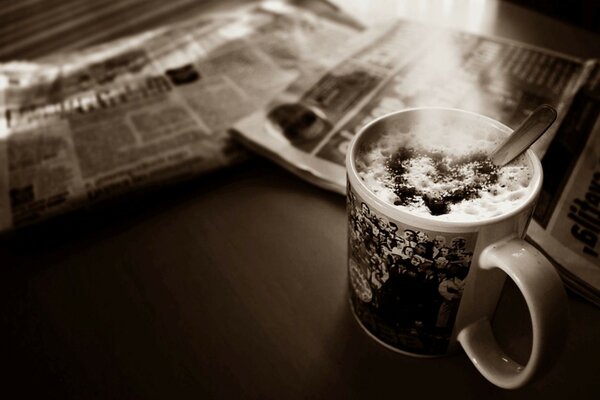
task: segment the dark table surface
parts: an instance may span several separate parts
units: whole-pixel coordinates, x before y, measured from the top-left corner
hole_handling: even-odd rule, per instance
[[[76,212],[0,239],[0,358],[4,367],[0,377],[1,398],[394,398],[409,396],[424,398],[599,398],[598,362],[600,358],[600,310],[570,293],[571,326],[567,345],[557,365],[545,377],[518,391],[505,391],[485,381],[464,354],[432,360],[406,357],[385,349],[366,336],[354,320],[347,301],[346,262],[346,223],[344,198],[309,185],[267,161],[256,158],[241,165],[163,189],[131,196],[93,210]],[[432,18],[432,22],[464,27],[475,32],[503,36],[583,57],[600,57],[600,37],[507,3],[485,2],[475,11],[477,19],[461,20],[468,10],[440,13],[434,1],[427,1],[429,13],[384,0],[344,2],[352,12],[372,20],[389,14]],[[99,0],[88,2],[69,1],[79,13],[65,30],[55,20],[43,46],[35,47],[36,37],[1,42],[2,60],[42,56],[51,51],[81,47],[206,9],[207,3],[179,0],[163,10],[165,19],[152,17],[162,6],[133,0],[117,2],[141,23],[126,25],[114,24],[114,31],[107,31],[106,22],[92,23],[109,2]],[[512,283],[507,283],[494,321],[495,333],[505,349],[517,359],[525,361],[531,340],[529,317],[523,299]],[[35,29],[33,23],[24,28],[24,19],[58,11],[42,4],[61,2],[32,0],[0,4],[0,29]],[[79,17],[91,31],[88,37],[70,34]]]

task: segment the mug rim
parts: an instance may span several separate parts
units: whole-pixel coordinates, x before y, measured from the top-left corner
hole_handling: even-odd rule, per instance
[[[530,183],[531,187],[524,201],[517,206],[502,214],[490,217],[483,217],[477,220],[465,221],[453,221],[438,219],[433,216],[427,216],[410,212],[394,206],[377,196],[363,181],[358,175],[356,167],[356,152],[362,139],[373,125],[384,119],[389,119],[402,114],[423,111],[442,111],[461,114],[483,120],[508,133],[514,131],[510,127],[490,117],[474,112],[457,108],[441,107],[413,107],[385,114],[374,119],[360,129],[351,141],[348,150],[346,158],[346,168],[348,180],[354,190],[358,191],[361,196],[386,216],[401,221],[407,221],[414,226],[433,226],[437,229],[451,228],[458,229],[474,228],[492,224],[508,219],[520,213],[536,201],[542,186],[543,172],[540,160],[530,148],[526,150],[525,155],[532,169],[533,174]]]

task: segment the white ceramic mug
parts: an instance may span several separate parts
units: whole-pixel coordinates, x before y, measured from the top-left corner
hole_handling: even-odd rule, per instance
[[[377,135],[418,118],[450,118],[454,121],[464,121],[470,129],[477,125],[507,134],[513,130],[498,122],[479,114],[453,109],[421,108],[401,111],[378,118],[367,125],[355,136],[348,150],[346,162],[348,180],[347,191],[349,226],[349,277],[352,309],[358,321],[368,334],[387,347],[405,354],[427,357],[443,356],[455,352],[461,345],[478,370],[491,382],[503,388],[519,388],[551,367],[564,344],[568,319],[567,299],[561,280],[551,263],[536,249],[523,239],[542,184],[542,166],[531,149],[525,154],[532,171],[531,189],[522,203],[498,216],[471,221],[445,221],[405,211],[386,202],[377,196],[366,186],[357,173],[356,156],[364,144],[376,139]],[[520,365],[504,353],[494,338],[490,324],[507,275],[514,281],[522,293],[530,312],[533,338],[530,357],[526,365]],[[429,242],[429,246],[445,252],[455,263],[452,273],[437,282],[423,278],[419,281],[406,279],[392,283],[393,257],[381,253],[381,241],[388,241],[387,248],[394,246],[401,240],[405,246],[397,246],[407,252],[413,236],[415,241]]]

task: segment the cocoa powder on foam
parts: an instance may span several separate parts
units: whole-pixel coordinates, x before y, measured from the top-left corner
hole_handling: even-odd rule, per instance
[[[357,163],[359,174],[367,186],[379,197],[389,203],[414,213],[433,216],[440,219],[457,221],[472,220],[500,215],[519,205],[527,195],[532,172],[524,155],[500,169],[489,161],[487,155],[503,137],[496,132],[482,132],[475,136],[464,131],[436,137],[431,133],[441,131],[430,123],[414,126],[410,131],[393,134],[384,133],[359,156]]]

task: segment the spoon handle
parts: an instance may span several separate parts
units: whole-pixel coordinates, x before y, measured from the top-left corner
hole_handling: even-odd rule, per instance
[[[534,143],[551,125],[555,120],[557,116],[556,110],[549,105],[544,104],[540,106],[531,113],[496,150],[490,154],[490,159],[495,165],[502,166],[508,163],[518,156]]]

